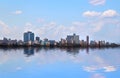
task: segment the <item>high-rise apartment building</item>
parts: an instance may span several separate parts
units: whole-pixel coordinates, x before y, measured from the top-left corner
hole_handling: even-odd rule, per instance
[[[25,32],[24,35],[24,42],[27,42],[32,41],[33,43],[34,39],[34,33],[33,33],[29,31],[27,32]]]

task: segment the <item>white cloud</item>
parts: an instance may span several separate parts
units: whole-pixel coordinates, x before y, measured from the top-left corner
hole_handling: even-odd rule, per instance
[[[104,25],[104,22],[100,21],[98,21],[95,23],[91,22],[91,24],[89,24],[93,26],[92,30],[94,33],[100,31]]]
[[[5,35],[10,33],[8,25],[4,23],[4,22],[0,20],[0,29],[1,35],[5,34]]]
[[[118,16],[118,13],[114,10],[107,10],[103,12],[101,16],[104,17],[113,17]]]
[[[12,12],[13,14],[18,15],[19,15],[23,13],[21,10],[15,10],[17,11]]]
[[[108,67],[104,67],[105,71],[105,72],[109,72],[116,71],[116,68],[113,66],[106,66]]]
[[[92,11],[87,11],[83,13],[83,16],[88,17],[95,17],[100,15],[101,13],[100,12]]]
[[[107,0],[89,0],[89,3],[93,5],[104,5],[106,1]]]
[[[102,12],[92,11],[87,11],[83,13],[83,16],[88,17],[97,17],[101,18],[102,16],[102,18],[107,17],[112,17],[119,16],[119,12],[118,14],[117,11],[110,9]]]
[[[92,67],[83,67],[84,70],[88,72],[95,72],[98,68],[94,66],[90,66]]]

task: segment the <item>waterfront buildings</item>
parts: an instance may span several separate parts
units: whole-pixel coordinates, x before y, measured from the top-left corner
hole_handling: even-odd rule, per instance
[[[94,47],[97,46],[97,42],[95,40],[91,40],[90,42],[90,46]]]
[[[118,45],[114,43],[105,42],[104,40],[97,41],[93,40],[89,41],[89,36],[86,36],[86,40],[85,41],[83,40],[79,40],[79,35],[74,34],[72,35],[67,35],[66,39],[60,38],[62,39],[58,42],[57,42],[54,40],[50,40],[46,38],[42,40],[39,39],[41,38],[37,36],[35,40],[34,39],[34,33],[33,33],[29,31],[27,33],[26,31],[23,35],[23,41],[21,40],[17,40],[19,41],[15,40],[17,39],[13,40],[5,38],[2,39],[4,40],[0,40],[0,46],[22,46],[20,47],[24,46],[22,47],[27,46],[38,46],[38,47],[42,46],[49,47],[54,46],[58,47],[56,46],[61,47],[77,47],[75,46],[80,47],[88,47],[86,48],[91,47],[106,47],[113,46],[113,47]]]
[[[19,40],[17,43],[17,45],[21,46],[25,43],[21,40]]]
[[[67,46],[67,40],[62,38],[61,37],[61,41],[59,43],[60,46]]]
[[[86,47],[86,41],[82,40],[80,40],[80,46],[82,47]]]
[[[34,33],[33,33],[30,31],[26,32],[24,34],[24,42],[26,43],[30,43],[34,41]]]
[[[56,44],[55,40],[49,40],[50,46],[55,46]]]
[[[2,39],[4,40],[0,40],[0,44],[5,45],[16,45],[17,44],[17,40],[13,40],[5,38]]]
[[[36,41],[40,42],[38,41],[40,41],[40,37],[36,37]]]
[[[79,39],[79,35],[74,34],[72,35],[68,35],[66,39],[68,45],[72,45],[71,44],[75,45],[79,45],[80,43]]]

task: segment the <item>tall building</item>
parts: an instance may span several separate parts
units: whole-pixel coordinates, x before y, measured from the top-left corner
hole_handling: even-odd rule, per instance
[[[68,35],[66,39],[67,40],[67,44],[73,44],[77,45],[80,44],[79,37],[79,35],[74,34],[72,35]]]
[[[24,42],[27,42],[32,41],[33,43],[34,39],[34,33],[33,33],[29,31],[27,32],[25,32],[24,35]]]
[[[40,41],[40,37],[36,37],[36,40],[39,41]]]
[[[89,36],[87,36],[86,39],[87,46],[89,46]]]

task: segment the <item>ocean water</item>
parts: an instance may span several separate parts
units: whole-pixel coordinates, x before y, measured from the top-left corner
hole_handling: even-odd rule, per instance
[[[12,49],[8,48],[0,49],[0,78],[120,78],[120,48],[100,48],[102,49],[96,48],[91,49],[73,48],[36,48],[28,47],[30,48],[26,48]]]

